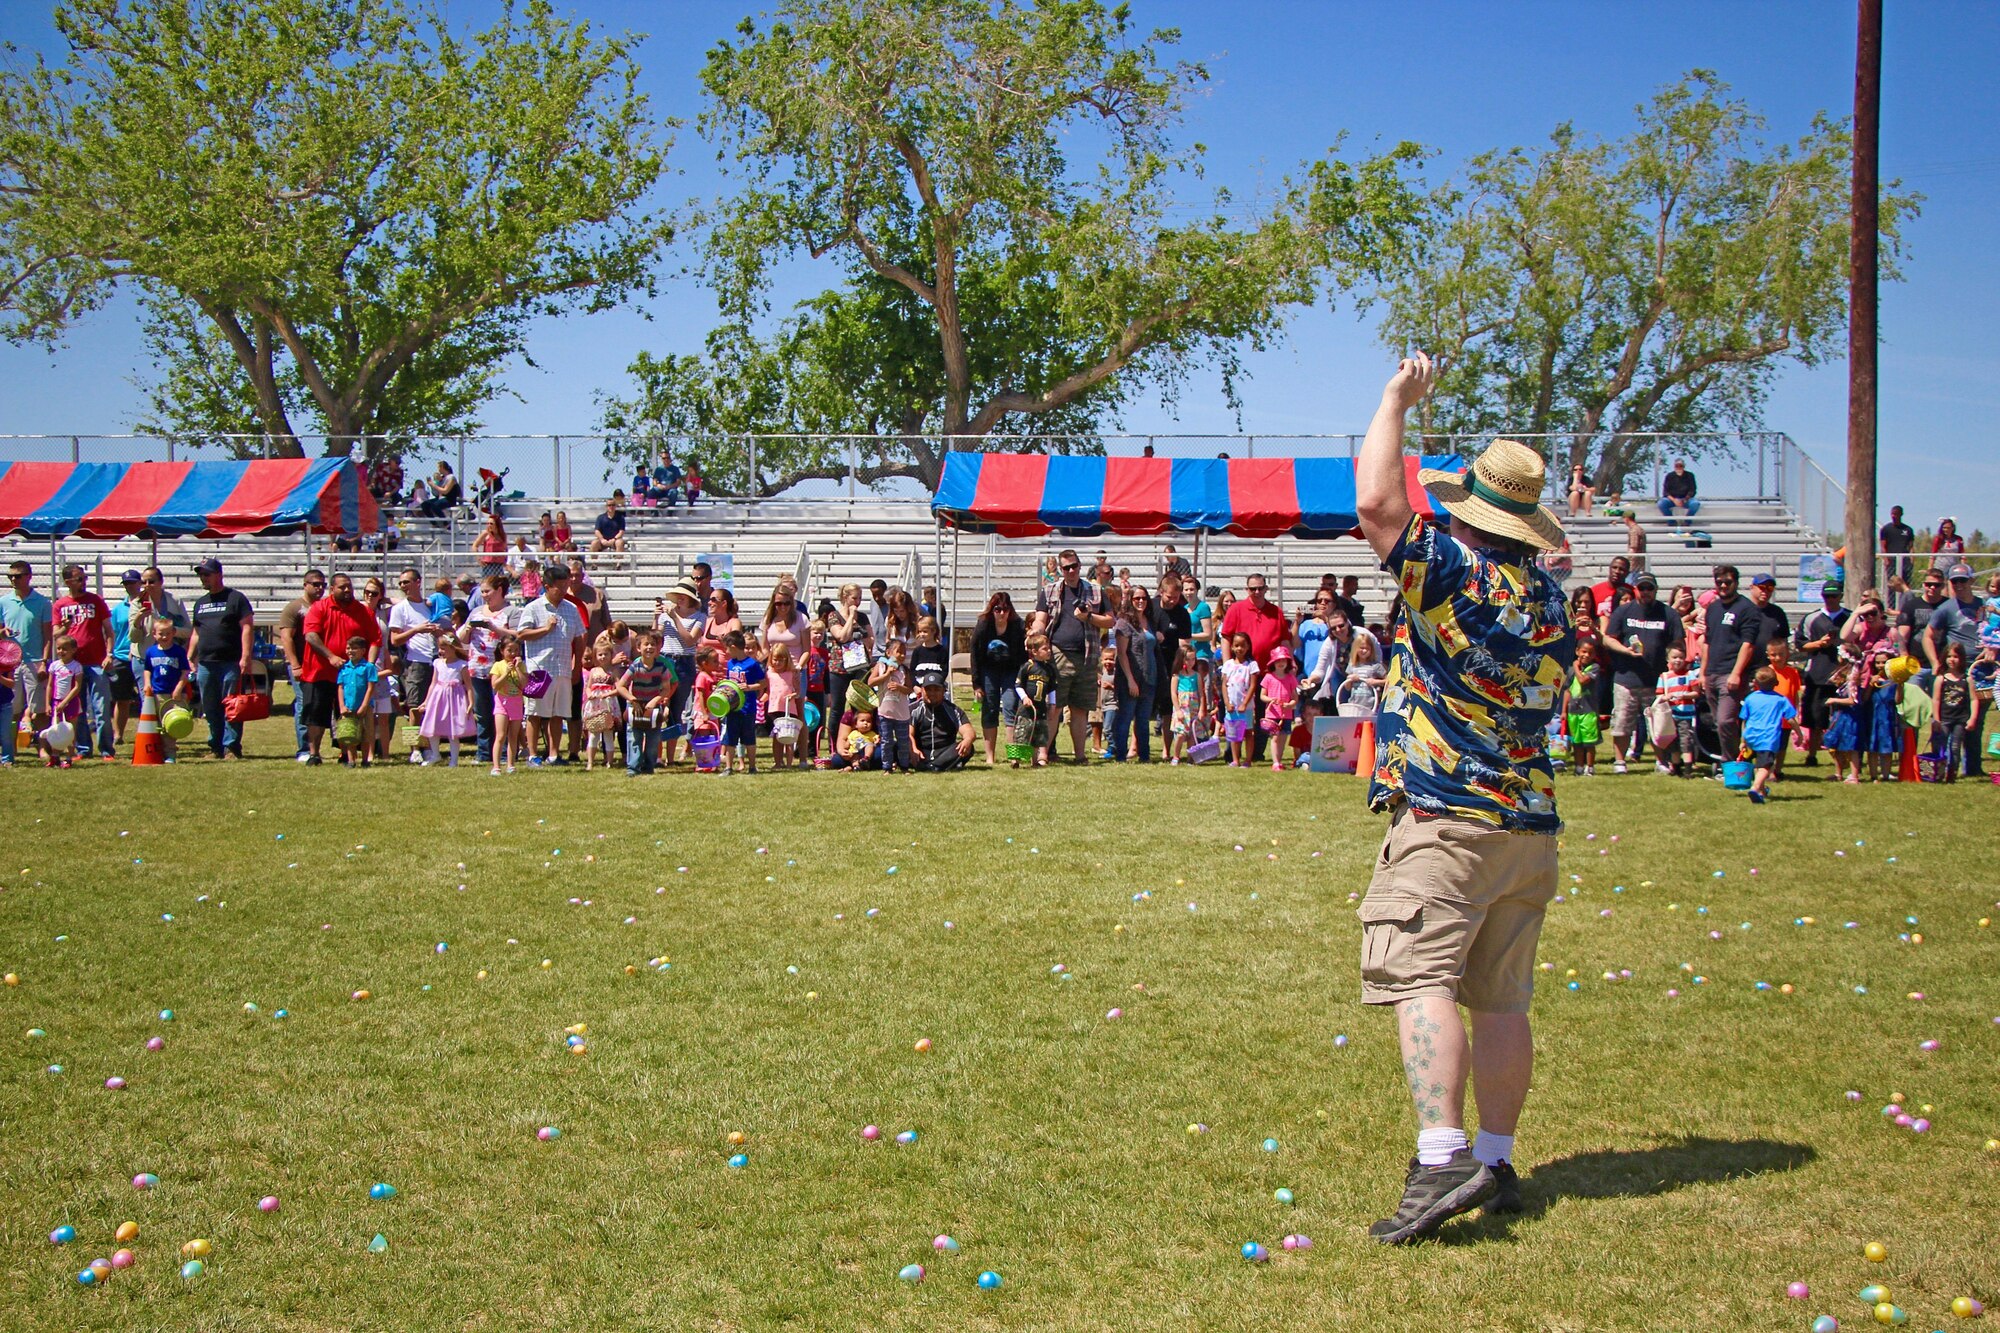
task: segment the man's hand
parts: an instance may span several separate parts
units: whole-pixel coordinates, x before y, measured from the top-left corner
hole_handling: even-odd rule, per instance
[[[1733,696],[1740,696],[1742,692],[1743,676],[1739,670],[1731,673],[1726,679],[1726,691]]]
[[[1383,396],[1384,404],[1400,412],[1406,412],[1417,405],[1434,387],[1437,372],[1436,365],[1427,353],[1419,352],[1413,357],[1403,359],[1385,387]]]

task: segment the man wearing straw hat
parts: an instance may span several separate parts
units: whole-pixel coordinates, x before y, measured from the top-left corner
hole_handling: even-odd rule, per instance
[[[1415,513],[1407,489],[1403,447],[1405,416],[1435,382],[1430,357],[1404,359],[1386,387],[1356,465],[1357,512],[1362,531],[1398,585],[1394,638],[1384,690],[1370,807],[1392,818],[1361,909],[1363,1001],[1396,1007],[1405,1072],[1418,1123],[1417,1148],[1399,1207],[1369,1230],[1382,1243],[1404,1244],[1430,1236],[1445,1220],[1484,1204],[1492,1211],[1520,1211],[1520,1188],[1512,1162],[1515,1128],[1529,1088],[1533,1052],[1528,1019],[1536,945],[1546,904],[1556,891],[1558,819],[1545,737],[1575,650],[1562,590],[1534,558],[1562,542],[1560,522],[1539,501],[1546,481],[1543,458],[1521,443],[1497,439],[1462,473],[1422,470],[1417,476],[1449,518],[1445,524]],[[1480,1115],[1477,1143],[1468,1143],[1462,1109],[1469,1075]]]

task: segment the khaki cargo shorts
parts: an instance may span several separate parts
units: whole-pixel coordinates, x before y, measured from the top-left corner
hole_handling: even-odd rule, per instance
[[[1535,953],[1546,906],[1557,888],[1557,852],[1555,836],[1504,831],[1476,821],[1450,817],[1419,817],[1404,804],[1394,814],[1365,897],[1357,911],[1363,924],[1362,973],[1364,1004],[1387,1004],[1430,995],[1448,997],[1472,1010],[1491,1013],[1526,1013],[1532,1000]]]

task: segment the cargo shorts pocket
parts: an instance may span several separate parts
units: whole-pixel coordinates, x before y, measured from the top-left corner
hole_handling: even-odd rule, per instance
[[[1414,942],[1422,930],[1424,905],[1417,897],[1395,891],[1375,890],[1366,896],[1357,910],[1363,929],[1361,973],[1364,983],[1380,986],[1390,986],[1408,980]]]

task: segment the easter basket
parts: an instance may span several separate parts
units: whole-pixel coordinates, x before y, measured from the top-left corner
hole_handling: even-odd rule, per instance
[[[1923,783],[1945,783],[1951,778],[1951,764],[1947,755],[1938,753],[1919,755],[1916,760],[1919,781]]]

